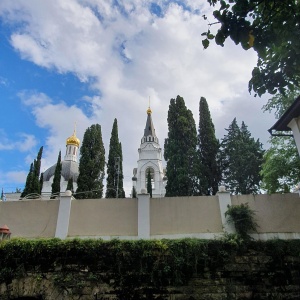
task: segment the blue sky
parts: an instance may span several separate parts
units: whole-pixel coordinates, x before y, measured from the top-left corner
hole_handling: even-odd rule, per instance
[[[0,95],[2,112],[0,126],[0,186],[7,193],[19,188],[23,188],[29,168],[40,147],[44,146],[42,172],[56,162],[59,150],[64,151],[66,138],[72,134],[76,121],[78,136],[81,140],[87,127],[98,122],[101,126],[107,157],[109,146],[109,140],[114,117],[118,120],[120,141],[123,147],[124,183],[126,194],[130,193],[132,172],[138,158],[138,148],[145,124],[148,100],[150,96],[154,125],[162,148],[167,134],[167,113],[170,99],[180,95],[185,99],[187,107],[192,110],[197,125],[199,100],[202,95],[207,99],[218,138],[222,138],[231,121],[236,117],[239,124],[244,121],[255,138],[259,138],[266,147],[268,131],[275,121],[274,116],[262,112],[261,108],[268,97],[255,98],[247,92],[247,84],[256,61],[256,55],[252,50],[244,51],[229,41],[224,48],[213,45],[207,50],[203,50],[201,34],[208,26],[202,15],[208,16],[208,21],[213,21],[210,7],[203,1],[89,0],[53,0],[49,1],[27,0],[2,0],[0,4]]]

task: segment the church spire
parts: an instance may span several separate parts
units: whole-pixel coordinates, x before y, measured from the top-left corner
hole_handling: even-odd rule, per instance
[[[152,112],[152,111],[150,107],[150,95],[149,98],[149,105],[147,111],[148,116],[150,114],[151,116]]]
[[[158,138],[156,136],[155,130],[152,119],[152,111],[150,107],[150,97],[149,99],[149,106],[147,110],[147,116],[146,125],[144,131],[144,135],[142,139],[142,143],[147,142],[154,142],[159,143],[158,140]]]

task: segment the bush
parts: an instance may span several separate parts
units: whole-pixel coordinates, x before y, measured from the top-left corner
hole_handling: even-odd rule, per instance
[[[248,203],[245,204],[228,206],[228,210],[225,212],[225,216],[228,217],[228,221],[226,221],[230,224],[234,224],[237,233],[241,238],[246,239],[250,239],[249,232],[250,231],[252,231],[257,232],[257,228],[258,226],[254,219],[255,215],[255,212],[249,208]]]

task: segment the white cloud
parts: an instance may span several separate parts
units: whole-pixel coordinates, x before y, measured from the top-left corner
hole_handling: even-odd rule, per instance
[[[12,181],[18,184],[23,184],[26,180],[26,179],[28,172],[27,173],[24,171],[12,171],[5,174],[5,180],[10,182]]]
[[[0,141],[1,139],[0,146],[0,150],[16,150],[22,152],[26,152],[30,151],[36,146],[37,142],[36,137],[30,134],[22,133],[16,134],[16,137],[8,137],[6,133],[3,129],[0,129]]]
[[[184,97],[186,104],[193,112],[197,125],[199,100],[202,95],[207,98],[218,138],[222,138],[232,119],[236,116],[239,123],[243,120],[248,126],[254,137],[266,140],[268,136],[267,130],[271,124],[272,117],[262,113],[260,109],[264,102],[249,95],[247,91],[247,83],[250,78],[252,69],[256,62],[256,54],[251,50],[246,52],[231,42],[227,42],[224,49],[213,44],[207,50],[203,50],[201,33],[207,29],[207,22],[202,17],[203,13],[210,14],[211,10],[206,3],[199,3],[191,0],[183,1],[192,8],[187,11],[180,5],[163,1],[152,1],[161,6],[163,17],[157,17],[149,11],[150,1],[133,0],[129,1],[64,0],[40,1],[16,0],[2,0],[0,7],[0,14],[5,21],[19,24],[18,30],[12,34],[11,41],[14,48],[19,51],[22,57],[40,66],[63,73],[72,72],[85,82],[90,83],[95,92],[95,96],[82,99],[91,111],[87,116],[77,105],[68,105],[63,102],[55,102],[46,95],[38,92],[21,94],[22,102],[31,109],[38,126],[48,129],[44,155],[44,167],[48,167],[56,161],[59,149],[65,147],[65,139],[72,133],[74,121],[77,122],[78,135],[81,140],[86,128],[94,123],[100,123],[107,153],[113,118],[118,119],[120,141],[122,142],[124,155],[124,170],[127,196],[130,190],[132,172],[138,158],[137,149],[144,130],[149,95],[151,97],[154,125],[162,148],[167,134],[167,114],[170,98],[175,98],[178,94]]]

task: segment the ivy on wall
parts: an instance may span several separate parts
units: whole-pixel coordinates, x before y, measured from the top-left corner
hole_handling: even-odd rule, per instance
[[[10,283],[13,279],[25,277],[29,273],[35,273],[37,277],[50,272],[55,273],[54,282],[57,288],[66,289],[71,286],[75,286],[80,289],[84,284],[81,280],[80,274],[84,273],[84,278],[92,282],[102,282],[111,285],[120,297],[124,299],[139,299],[139,294],[153,294],[158,290],[162,291],[167,286],[178,286],[187,284],[191,277],[203,274],[209,268],[212,279],[219,270],[236,256],[255,251],[259,252],[271,257],[270,268],[276,270],[282,263],[285,257],[290,255],[296,257],[300,255],[300,240],[284,241],[280,240],[260,241],[248,241],[246,246],[242,243],[233,243],[227,240],[205,240],[193,239],[171,240],[148,240],[128,241],[114,240],[110,241],[96,240],[82,240],[78,239],[68,240],[51,239],[39,240],[31,240],[14,239],[0,243],[0,283]]]

